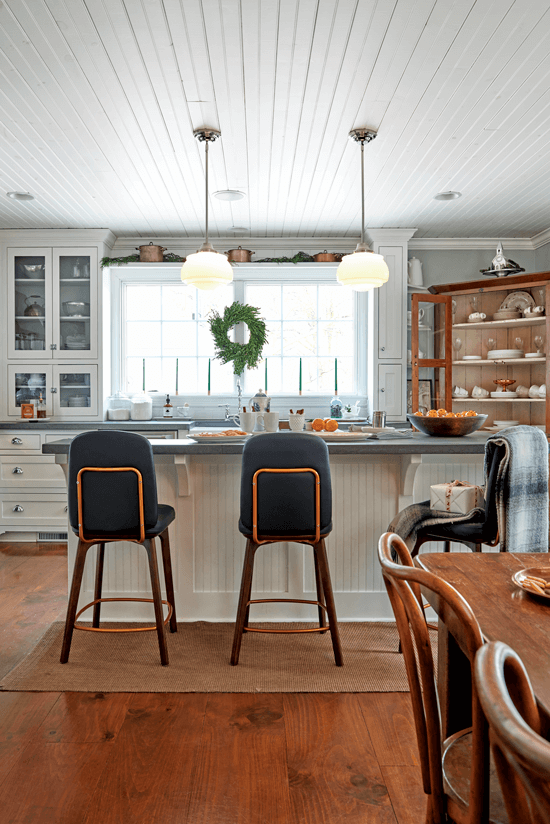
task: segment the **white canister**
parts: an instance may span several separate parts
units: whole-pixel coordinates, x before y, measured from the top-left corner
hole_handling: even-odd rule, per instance
[[[142,392],[132,397],[131,416],[131,420],[151,420],[153,408],[151,397]]]
[[[420,260],[414,257],[408,260],[408,283],[415,286],[423,286],[422,264]]]

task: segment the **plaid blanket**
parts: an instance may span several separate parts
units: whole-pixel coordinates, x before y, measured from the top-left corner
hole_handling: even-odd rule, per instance
[[[545,434],[536,427],[526,426],[511,427],[488,438],[485,451],[485,475],[486,479],[495,448],[504,446],[505,456],[500,463],[496,485],[496,500],[500,545],[500,551],[521,552],[548,552],[549,506],[548,483],[548,442]],[[411,550],[415,546],[418,532],[422,529],[451,521],[455,523],[483,523],[485,515],[482,508],[473,509],[465,515],[444,512],[430,509],[430,501],[411,504],[395,516],[387,530],[398,534]]]
[[[485,470],[486,474],[495,448],[504,446],[505,454],[498,471],[496,487],[496,501],[501,551],[518,552],[548,552],[549,506],[548,483],[548,442],[545,434],[536,427],[522,425],[509,428],[490,437],[487,441],[485,452]]]
[[[470,522],[475,523],[483,523],[485,518],[484,508],[476,508],[464,515],[456,513],[434,510],[430,509],[430,500],[410,505],[396,515],[389,526],[387,531],[395,533],[401,537],[411,551],[414,547],[418,533],[421,529],[449,522],[458,523]]]

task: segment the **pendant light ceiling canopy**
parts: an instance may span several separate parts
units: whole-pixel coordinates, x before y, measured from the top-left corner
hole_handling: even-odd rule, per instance
[[[181,278],[184,283],[203,290],[211,290],[229,284],[233,279],[232,268],[226,256],[215,251],[208,238],[208,208],[209,204],[208,175],[209,143],[213,142],[222,135],[219,131],[212,129],[202,129],[194,132],[194,136],[201,142],[205,142],[205,240],[200,250],[196,253],[188,255],[186,261],[181,268]]]
[[[388,267],[382,255],[373,253],[365,242],[364,174],[364,143],[369,143],[376,137],[377,131],[366,128],[361,128],[350,131],[349,136],[355,141],[361,143],[361,182],[362,204],[362,219],[361,240],[358,244],[354,253],[343,257],[337,271],[337,280],[343,285],[348,286],[357,291],[368,291],[381,286],[388,281],[389,277]]]

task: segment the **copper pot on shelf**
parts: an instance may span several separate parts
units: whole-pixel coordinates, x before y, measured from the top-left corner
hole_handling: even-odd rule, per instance
[[[236,249],[230,250],[226,253],[229,261],[238,262],[251,262],[251,256],[256,253],[253,251],[244,249],[240,246]]]
[[[313,260],[316,262],[336,262],[336,259],[334,253],[328,253],[326,249],[324,251],[313,256]]]
[[[163,252],[167,249],[151,242],[149,244],[134,248],[140,252],[140,262],[163,262],[164,258]]]

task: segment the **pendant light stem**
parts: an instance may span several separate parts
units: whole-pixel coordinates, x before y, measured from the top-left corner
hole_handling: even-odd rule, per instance
[[[365,208],[364,185],[364,138],[361,141],[361,186],[362,208],[362,216],[361,239],[361,244],[365,244]]]
[[[209,246],[209,198],[208,194],[209,190],[209,142],[208,138],[205,142],[205,246]]]

